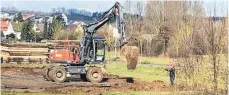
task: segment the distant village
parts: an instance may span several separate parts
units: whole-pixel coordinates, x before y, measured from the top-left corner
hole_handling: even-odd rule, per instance
[[[43,32],[44,28],[44,23],[46,22],[51,23],[54,16],[55,17],[60,16],[64,19],[64,23],[66,26],[77,25],[85,25],[85,22],[81,21],[71,20],[68,19],[65,13],[53,13],[49,16],[37,16],[33,14],[22,14],[22,17],[24,21],[27,20],[31,21],[33,25],[32,29],[37,33],[42,32]],[[18,15],[18,13],[13,13],[1,12],[0,16],[1,30],[1,37],[4,38],[5,38],[9,35],[16,35],[14,36],[18,39],[21,39],[21,29],[17,29],[17,28],[21,28],[22,26],[23,25],[19,26],[16,25],[20,22],[14,20]]]

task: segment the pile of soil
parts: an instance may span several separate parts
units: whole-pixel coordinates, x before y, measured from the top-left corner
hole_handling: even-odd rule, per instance
[[[135,46],[123,46],[121,50],[121,55],[125,56],[127,63],[127,69],[132,70],[134,70],[135,69],[138,62],[139,55],[140,53],[139,52],[139,48]]]
[[[110,92],[117,93],[126,93],[134,91],[171,91],[172,89],[170,88],[173,88],[169,86],[162,81],[154,81],[150,82],[142,81],[138,79],[124,78],[114,78],[112,79],[108,79],[108,83],[112,84],[111,87],[78,87],[70,86],[58,88],[54,87],[55,88],[49,88],[45,89],[45,92],[57,94],[56,93],[70,94],[73,93],[79,93],[96,94],[101,94]],[[128,80],[131,80],[129,83]]]

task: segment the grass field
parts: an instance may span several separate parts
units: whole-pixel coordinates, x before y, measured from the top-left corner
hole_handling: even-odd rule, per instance
[[[169,64],[172,60],[169,58],[164,58],[150,57],[140,57],[139,60],[140,62],[144,64],[144,63],[147,64]]]
[[[167,72],[161,67],[153,67],[139,64],[135,70],[127,70],[127,66],[126,63],[117,63],[113,62],[109,64],[107,64],[107,69],[106,69],[109,74],[117,75],[125,77],[131,77],[140,79],[146,81],[160,80],[168,83],[168,72]]]
[[[139,62],[145,64],[169,64],[172,60],[173,59],[167,58],[153,57],[139,57]],[[115,52],[113,51],[109,52],[106,52],[106,60],[110,60],[114,59]],[[124,60],[125,61],[126,60],[124,56],[120,56],[119,55],[119,52],[117,52],[117,57],[118,55],[119,57],[119,60]]]

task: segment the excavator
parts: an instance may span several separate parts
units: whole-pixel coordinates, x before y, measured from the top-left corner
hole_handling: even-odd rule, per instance
[[[119,36],[120,34],[119,41],[119,46],[120,48],[126,44],[127,44],[125,34],[124,27],[125,29],[125,24],[123,14],[123,8],[120,4],[120,3],[116,2],[114,6],[113,6],[108,10],[103,13],[95,22],[88,24],[83,27],[84,33],[84,34],[80,41],[80,45],[78,48],[72,47],[64,48],[60,49],[56,49],[50,53],[51,65],[45,66],[43,72],[43,76],[46,80],[56,82],[62,82],[66,81],[67,78],[73,75],[80,75],[80,78],[85,81],[89,81],[93,83],[98,83],[102,81],[106,72],[104,68],[105,66],[105,49],[106,43],[105,39],[102,38],[94,35],[97,31],[100,28],[105,24],[112,20],[116,20],[116,24]],[[101,66],[97,66],[97,64],[103,65]]]

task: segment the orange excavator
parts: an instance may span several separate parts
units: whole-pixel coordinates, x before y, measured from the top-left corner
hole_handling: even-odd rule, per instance
[[[66,78],[71,76],[72,75],[80,75],[81,79],[85,81],[89,81],[94,83],[98,83],[101,82],[104,77],[105,71],[104,66],[105,68],[105,39],[102,38],[97,36],[94,36],[94,33],[96,33],[98,29],[108,22],[112,20],[116,20],[119,36],[120,34],[119,40],[119,44],[120,48],[126,44],[125,34],[124,29],[125,25],[123,17],[123,8],[120,4],[120,3],[116,2],[114,6],[113,6],[100,17],[94,23],[88,24],[83,27],[84,31],[84,35],[80,41],[80,45],[78,48],[74,46],[63,46],[55,47],[53,51],[52,49],[50,52],[50,60],[52,64],[48,65],[49,66],[44,67],[43,74],[44,78],[49,81],[59,82],[63,82],[67,79]],[[101,67],[96,65],[99,64],[103,66]]]

